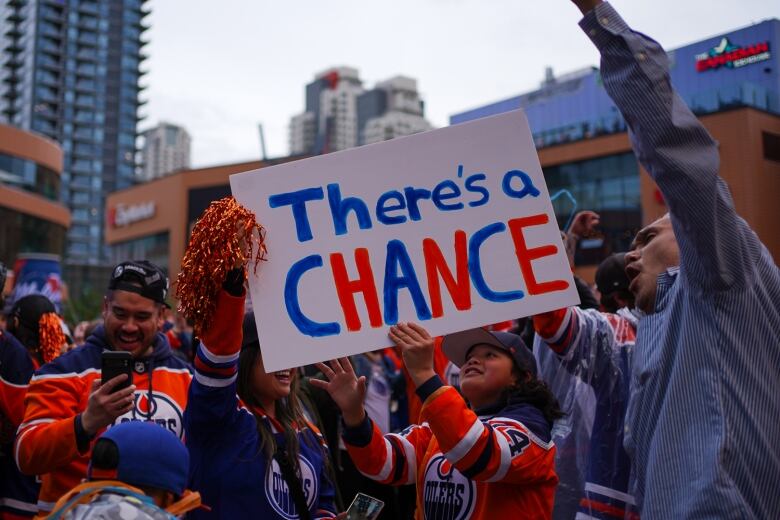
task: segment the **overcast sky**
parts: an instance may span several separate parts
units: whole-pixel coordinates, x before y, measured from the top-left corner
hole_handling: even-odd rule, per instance
[[[257,122],[264,124],[268,155],[274,157],[288,154],[288,125],[290,117],[304,110],[304,87],[317,73],[332,66],[349,65],[358,69],[366,87],[398,74],[415,77],[426,104],[426,116],[436,127],[448,125],[449,115],[536,88],[549,65],[559,74],[599,63],[596,51],[576,25],[580,12],[567,0],[222,0],[152,0],[146,51],[150,57],[142,67],[149,72],[141,81],[148,87],[141,96],[149,101],[141,111],[147,116],[139,128],[144,129],[162,120],[185,126],[193,138],[192,163],[196,167],[259,159],[260,151]],[[661,42],[668,49],[774,17],[780,19],[780,0],[613,0],[613,4],[631,25]]]

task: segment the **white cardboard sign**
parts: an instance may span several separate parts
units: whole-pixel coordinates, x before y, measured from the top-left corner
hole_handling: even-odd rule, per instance
[[[250,289],[265,367],[270,372],[390,346],[388,327],[400,321],[417,321],[435,336],[577,304],[578,298],[525,114],[517,111],[398,139],[230,176],[232,193],[240,203],[252,211],[267,230],[268,261],[261,264],[256,276],[250,272]]]

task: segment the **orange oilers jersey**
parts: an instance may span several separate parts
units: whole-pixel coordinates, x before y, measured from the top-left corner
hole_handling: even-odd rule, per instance
[[[31,379],[25,402],[24,419],[17,433],[14,451],[17,464],[23,473],[41,475],[42,483],[38,504],[39,511],[49,511],[60,497],[84,479],[94,439],[89,439],[76,423],[80,423],[80,415],[86,408],[91,385],[95,379],[100,379],[102,350],[111,349],[106,341],[103,328],[99,327],[83,346],[61,356],[52,362],[41,367]],[[157,334],[151,356],[135,361],[133,383],[137,386],[134,410],[116,419],[114,424],[134,420],[154,422],[172,431],[183,439],[183,416],[191,374],[185,363],[173,356],[170,346],[162,334]]]
[[[443,385],[438,375],[417,389],[425,401],[421,413],[424,424],[411,426],[399,434],[382,435],[368,417],[360,427],[345,429],[344,440],[351,457],[363,474],[382,483],[398,485],[417,483],[417,518],[429,520],[504,519],[550,519],[552,514],[554,492],[558,481],[554,468],[555,448],[551,439],[551,428],[538,409],[526,403],[514,404],[477,416],[454,388]]]

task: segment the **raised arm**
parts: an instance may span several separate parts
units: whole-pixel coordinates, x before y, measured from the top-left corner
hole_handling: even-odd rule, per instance
[[[563,367],[569,372],[591,386],[598,393],[603,390],[610,391],[616,379],[626,367],[620,350],[635,341],[635,330],[627,320],[617,315],[604,313],[593,309],[583,310],[576,307],[570,307],[533,316],[534,329],[543,343],[553,351]]]
[[[430,429],[425,426],[411,426],[401,433],[384,435],[368,416],[363,405],[366,389],[365,376],[357,377],[348,359],[344,358],[326,363],[317,366],[329,381],[311,379],[311,384],[327,391],[340,408],[345,426],[343,439],[353,461],[360,471],[368,477],[384,484],[397,485],[412,484],[415,480],[418,466],[431,439]]]
[[[673,89],[670,80],[668,59],[660,45],[646,36],[632,30],[609,3],[596,0],[573,0],[585,15],[579,24],[601,53],[601,73],[606,89],[627,122],[633,147],[638,159],[657,183],[668,205],[676,238],[679,245],[681,271],[692,283],[700,287],[721,290],[742,283],[751,271],[751,259],[760,254],[760,243],[752,231],[736,214],[731,196],[725,182],[718,176],[719,158],[717,144]]]
[[[229,427],[231,417],[238,414],[238,399],[236,395],[236,383],[238,367],[238,361],[243,335],[242,327],[244,311],[245,291],[243,287],[244,271],[241,267],[228,273],[228,278],[217,298],[215,315],[210,328],[202,333],[201,341],[197,349],[194,365],[195,373],[190,387],[185,419],[188,438],[195,438],[209,432]]]

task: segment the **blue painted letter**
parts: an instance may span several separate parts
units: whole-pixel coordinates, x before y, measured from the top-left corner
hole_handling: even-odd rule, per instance
[[[469,240],[468,255],[468,262],[469,270],[474,286],[480,295],[486,300],[496,302],[504,302],[521,299],[525,296],[522,290],[501,292],[494,291],[488,287],[481,270],[480,249],[483,243],[491,236],[506,230],[506,225],[501,222],[497,222],[484,227],[477,231]]]
[[[527,196],[538,197],[540,194],[539,190],[534,185],[532,180],[528,174],[520,170],[511,170],[505,173],[502,183],[503,192],[510,197],[522,199]],[[511,184],[514,178],[519,178],[522,183],[522,189],[516,191]]]
[[[320,337],[339,334],[340,330],[340,325],[334,322],[326,323],[315,322],[304,315],[300,307],[298,295],[298,287],[301,277],[309,270],[323,266],[323,261],[321,255],[310,255],[293,264],[287,274],[284,291],[286,308],[289,316],[292,321],[301,333],[314,337]]]
[[[346,222],[347,217],[350,211],[354,211],[360,229],[371,229],[372,225],[368,209],[364,201],[360,198],[354,197],[341,198],[340,186],[336,183],[332,183],[327,185],[328,193],[328,198],[336,235],[343,235],[348,232]]]
[[[430,320],[432,316],[419,284],[414,268],[405,246],[400,240],[391,240],[387,245],[387,252],[384,282],[384,320],[386,325],[395,325],[398,320],[398,291],[402,288],[408,288],[419,320]],[[400,267],[401,275],[397,274]]]
[[[276,208],[288,205],[292,205],[294,219],[296,226],[297,238],[299,242],[304,242],[312,239],[313,237],[305,206],[306,202],[314,200],[321,200],[325,197],[321,187],[304,189],[294,192],[285,193],[273,195],[269,198],[269,207]]]

